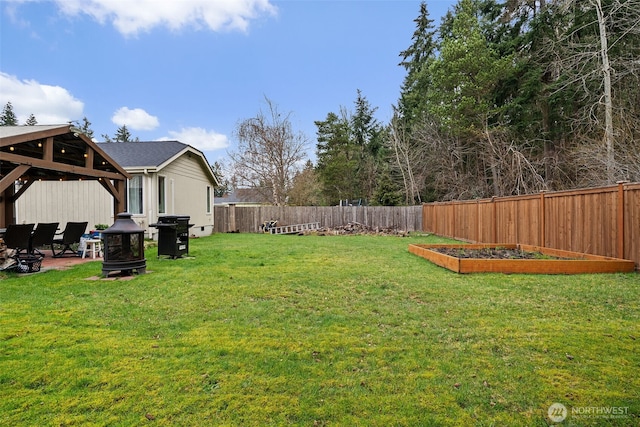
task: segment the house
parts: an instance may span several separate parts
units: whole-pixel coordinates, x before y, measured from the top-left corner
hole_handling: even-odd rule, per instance
[[[193,226],[190,230],[190,235],[203,236],[212,234],[214,221],[213,207],[214,199],[214,188],[219,184],[210,165],[202,152],[186,144],[176,141],[152,141],[150,142],[121,142],[99,143],[98,146],[126,170],[132,176],[127,182],[127,211],[133,215],[132,219],[145,229],[148,237],[157,237],[157,229],[149,225],[156,223],[160,215],[188,215]]]
[[[212,169],[201,151],[178,141],[96,143],[97,148],[128,174],[124,190],[126,196],[123,210],[133,214],[132,218],[145,232],[147,238],[156,238],[158,230],[152,226],[161,215],[188,215],[192,225],[190,235],[201,236],[212,234],[214,221],[213,205],[214,199],[214,187],[218,184]],[[36,182],[16,203],[18,222],[44,222],[89,221],[89,229],[98,224],[112,225],[115,219],[113,203],[97,182],[77,180],[73,182]]]

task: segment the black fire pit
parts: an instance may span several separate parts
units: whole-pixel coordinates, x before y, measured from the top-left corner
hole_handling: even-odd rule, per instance
[[[113,225],[102,232],[104,243],[104,258],[102,272],[103,276],[108,276],[110,272],[117,271],[124,275],[131,275],[134,270],[139,274],[144,274],[146,271],[146,260],[144,256],[144,230],[137,225],[131,218],[132,214],[124,212],[117,215],[118,217]]]

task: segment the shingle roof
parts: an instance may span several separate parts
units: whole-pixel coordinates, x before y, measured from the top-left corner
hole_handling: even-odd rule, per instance
[[[161,165],[188,147],[188,145],[177,141],[150,141],[146,142],[121,142],[99,143],[98,146],[104,150],[107,154],[123,167],[156,167]]]

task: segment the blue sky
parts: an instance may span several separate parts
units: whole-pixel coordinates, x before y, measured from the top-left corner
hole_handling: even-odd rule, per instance
[[[316,138],[314,122],[343,107],[352,111],[358,88],[377,111],[377,118],[385,124],[391,116],[391,105],[396,104],[405,71],[399,65],[399,53],[410,45],[421,1],[353,0],[349,1],[192,0],[61,0],[53,1],[1,0],[0,5],[0,105],[10,100],[21,123],[33,112],[39,124],[57,124],[88,117],[98,142],[103,134],[113,135],[119,126],[125,123],[133,135],[141,140],[176,139],[202,150],[210,161],[225,160],[235,144],[233,132],[238,122],[267,109],[266,96],[285,114],[289,113],[295,131],[303,132],[309,140],[309,158],[314,158]],[[426,0],[430,16],[438,24],[442,15],[454,4],[455,0]]]

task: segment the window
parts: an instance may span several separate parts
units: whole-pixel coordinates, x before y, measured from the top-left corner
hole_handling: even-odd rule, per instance
[[[207,204],[206,209],[206,213],[211,213],[211,188],[212,187],[208,186],[206,188],[206,202]]]
[[[158,213],[162,214],[166,213],[166,191],[165,176],[159,176],[158,179]]]
[[[128,182],[128,212],[132,214],[143,214],[143,200],[142,175],[134,175]]]

